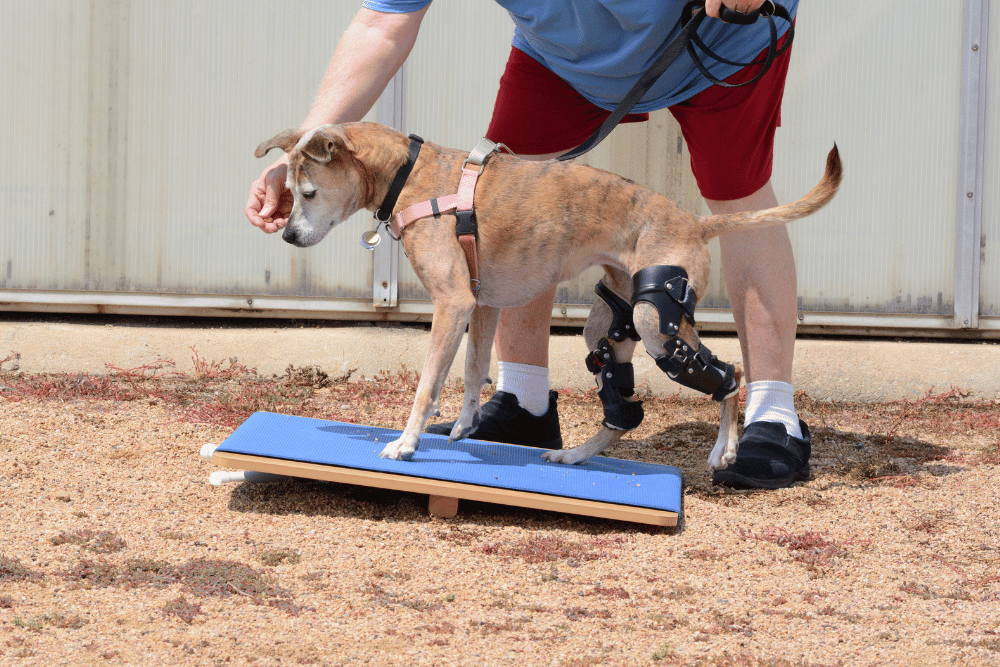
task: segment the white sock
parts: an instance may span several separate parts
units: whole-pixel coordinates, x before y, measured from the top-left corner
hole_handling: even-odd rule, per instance
[[[520,406],[535,416],[541,416],[547,413],[549,406],[549,368],[501,361],[498,365],[498,375],[497,390],[514,394],[517,398]]]
[[[794,404],[794,385],[778,381],[759,381],[747,384],[747,398],[745,412],[744,426],[759,421],[767,421],[780,423],[784,425],[787,432],[792,437],[801,438],[802,434]]]

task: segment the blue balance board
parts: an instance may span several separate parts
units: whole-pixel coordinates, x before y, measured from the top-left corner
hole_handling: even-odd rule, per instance
[[[677,467],[596,456],[583,464],[571,465],[550,462],[542,458],[542,449],[468,439],[449,443],[447,436],[424,434],[417,452],[408,462],[380,458],[379,454],[388,443],[399,437],[398,430],[263,412],[256,412],[216,449],[216,454],[235,454],[280,461],[297,462],[513,491],[676,513],[681,509],[682,474]],[[225,465],[234,465],[223,456],[219,460]]]

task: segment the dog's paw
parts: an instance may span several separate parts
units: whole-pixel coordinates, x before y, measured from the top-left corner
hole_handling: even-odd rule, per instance
[[[456,421],[449,436],[449,442],[457,441],[465,438],[473,431],[478,411],[467,413],[463,410]]]
[[[707,464],[707,468],[710,473],[719,470],[725,469],[732,463],[736,461],[737,456],[736,451],[731,450],[727,450],[720,454],[713,451],[708,460]]]
[[[726,467],[730,464],[734,463],[737,458],[737,450],[735,448],[727,450],[722,458],[723,467]]]
[[[407,445],[404,438],[401,438],[389,443],[380,454],[380,458],[385,458],[395,460],[410,460],[417,449],[413,444]]]
[[[449,435],[449,442],[455,442],[464,439],[472,431],[472,427],[462,427],[460,424],[456,423]]]
[[[574,448],[548,451],[541,454],[544,459],[554,463],[569,464],[571,465],[586,462],[591,457],[584,455],[580,447]]]

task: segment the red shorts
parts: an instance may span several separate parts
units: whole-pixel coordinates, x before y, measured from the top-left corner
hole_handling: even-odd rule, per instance
[[[691,155],[692,170],[703,196],[715,200],[739,199],[757,191],[769,181],[772,168],[774,133],[780,122],[780,109],[790,54],[790,49],[776,58],[769,71],[755,84],[738,88],[711,87],[669,109],[680,125]],[[493,141],[506,144],[517,154],[540,155],[567,151],[585,141],[610,114],[587,100],[568,84],[535,60],[513,47],[500,85],[487,135]],[[726,79],[730,84],[747,81],[757,74],[760,66],[748,66]],[[639,122],[648,119],[648,114],[631,114],[622,122]]]

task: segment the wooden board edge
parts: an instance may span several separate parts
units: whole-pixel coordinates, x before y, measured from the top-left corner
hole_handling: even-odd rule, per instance
[[[366,486],[530,508],[668,527],[677,526],[678,512],[659,510],[491,487],[348,468],[235,453],[215,451],[211,462],[225,467]]]

